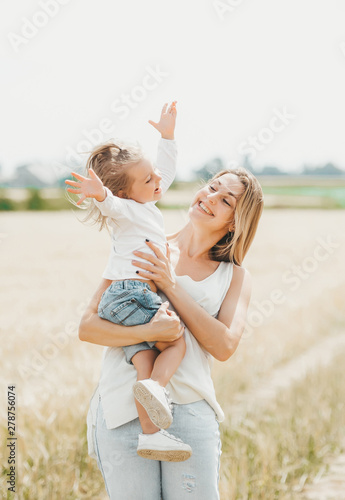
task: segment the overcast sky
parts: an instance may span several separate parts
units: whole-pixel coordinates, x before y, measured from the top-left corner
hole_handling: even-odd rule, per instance
[[[345,169],[345,3],[341,0],[173,0],[18,0],[14,2],[2,2],[0,9],[1,28],[0,163],[7,175],[20,163],[31,161],[74,163],[80,158],[79,152],[95,144],[113,137],[137,139],[153,155],[159,135],[146,121],[158,119],[162,103],[176,99],[178,103],[177,139],[179,144],[180,177],[187,177],[193,169],[215,156],[221,156],[229,163],[241,162],[244,153],[249,154],[254,166],[275,165],[287,171],[297,171],[303,164],[321,165],[330,160]]]

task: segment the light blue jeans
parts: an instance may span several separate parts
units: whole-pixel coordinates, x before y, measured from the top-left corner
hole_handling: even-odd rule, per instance
[[[97,413],[95,436],[95,443],[98,466],[103,476],[108,495],[111,500],[219,500],[218,483],[219,478],[220,444],[219,426],[213,409],[203,400],[194,403],[181,405],[173,404],[173,422],[168,431],[192,447],[193,453],[191,458],[183,462],[161,462],[143,458],[137,455],[138,435],[141,431],[140,424],[138,418],[126,424],[114,429],[106,429],[101,402],[99,402]]]
[[[129,279],[121,281],[114,281],[105,291],[102,296],[98,309],[98,313],[100,317],[114,323],[129,326],[145,324],[149,322],[159,309],[162,303],[160,296],[152,291],[147,283]],[[141,343],[122,347],[125,353],[126,361],[130,364],[132,364],[131,358],[137,353],[145,350],[154,349],[155,342],[143,342]]]

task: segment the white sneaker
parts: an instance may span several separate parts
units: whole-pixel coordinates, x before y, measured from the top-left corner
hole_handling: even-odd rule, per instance
[[[147,379],[136,382],[133,387],[134,396],[145,409],[149,417],[154,424],[161,429],[165,429],[169,427],[173,420],[171,409],[171,403],[169,398],[168,391],[157,382],[151,379]]]
[[[144,458],[162,461],[178,462],[187,460],[192,454],[192,450],[190,446],[186,444],[181,440],[161,429],[160,431],[153,434],[139,434],[139,443],[137,449],[138,455]]]

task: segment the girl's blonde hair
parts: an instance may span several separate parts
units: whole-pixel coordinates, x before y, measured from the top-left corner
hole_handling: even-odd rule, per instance
[[[209,182],[210,182],[226,174],[233,174],[237,176],[245,188],[243,194],[238,198],[234,213],[234,230],[225,235],[217,244],[210,249],[209,255],[211,260],[232,262],[240,266],[254,238],[263,209],[264,202],[262,189],[258,181],[253,174],[241,167],[233,169],[224,170],[216,174]]]
[[[121,192],[121,198],[127,198],[134,180],[128,175],[130,167],[141,161],[144,157],[143,151],[138,144],[126,144],[109,142],[98,146],[91,152],[86,164],[86,174],[87,176],[91,167],[97,175],[108,189],[116,196]],[[83,222],[90,222],[99,226],[99,231],[107,226],[107,217],[102,215],[100,211],[93,202],[93,200],[85,200],[83,208],[87,211]]]

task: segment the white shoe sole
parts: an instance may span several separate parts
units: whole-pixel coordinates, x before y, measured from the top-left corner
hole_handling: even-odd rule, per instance
[[[167,411],[163,404],[153,396],[153,394],[139,381],[134,384],[133,389],[134,395],[137,400],[145,409],[150,419],[158,428],[163,429],[167,429],[171,424],[173,420],[171,413]]]
[[[140,449],[136,451],[138,455],[144,458],[160,461],[179,462],[185,461],[191,457],[192,453],[191,451],[179,450],[160,450],[144,449]]]

